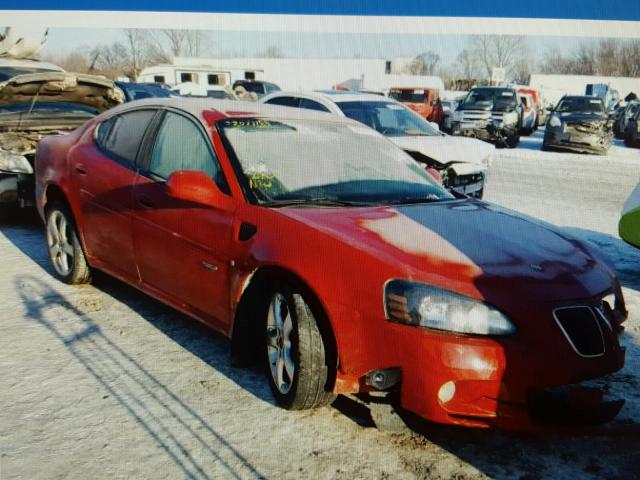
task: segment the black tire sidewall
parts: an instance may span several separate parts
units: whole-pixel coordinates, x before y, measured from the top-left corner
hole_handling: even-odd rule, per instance
[[[264,358],[266,374],[272,391],[278,404],[287,408],[293,404],[297,390],[300,377],[300,363],[299,340],[299,328],[298,313],[296,310],[292,290],[285,283],[278,283],[272,290],[266,302],[264,311],[263,334],[263,358]],[[285,298],[291,317],[293,326],[291,336],[292,347],[291,352],[295,370],[291,387],[286,394],[281,393],[275,384],[271,371],[266,338],[267,317],[270,306],[274,296],[279,293]]]

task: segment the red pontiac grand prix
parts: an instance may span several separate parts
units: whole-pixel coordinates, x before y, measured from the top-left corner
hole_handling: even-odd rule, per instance
[[[231,337],[231,356],[236,365],[263,362],[277,403],[292,410],[328,405],[338,393],[393,391],[402,409],[433,421],[462,425],[526,429],[573,415],[586,422],[606,421],[616,415],[623,402],[605,399],[603,392],[582,386],[581,382],[621,369],[625,358],[619,339],[627,313],[618,280],[606,260],[593,247],[545,223],[489,203],[445,192],[413,159],[376,132],[352,120],[317,112],[249,103],[178,98],[132,102],[105,112],[68,135],[44,138],[38,145],[36,161],[38,211],[46,223],[47,246],[55,274],[70,284],[90,282],[92,269],[103,270]]]

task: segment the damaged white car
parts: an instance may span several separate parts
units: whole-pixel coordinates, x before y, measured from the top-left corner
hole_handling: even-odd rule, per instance
[[[63,134],[70,132],[98,114],[125,101],[122,93],[112,82],[104,77],[53,71],[14,76],[0,84],[0,210],[5,210],[14,206],[26,207],[34,203],[34,156],[38,141],[45,136]]]
[[[435,125],[428,122],[410,109],[395,100],[370,94],[348,93],[337,91],[324,91],[322,92],[300,93],[277,92],[266,96],[259,100],[262,103],[323,111],[351,118],[365,124],[381,133],[412,156],[415,160],[438,172],[445,188],[473,197],[482,198],[485,182],[495,149],[493,145],[471,138],[449,136],[439,131]]]

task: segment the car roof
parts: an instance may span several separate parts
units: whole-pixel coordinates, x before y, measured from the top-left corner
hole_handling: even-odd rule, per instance
[[[115,114],[143,107],[175,108],[186,112],[202,120],[202,113],[208,111],[217,113],[223,118],[231,118],[251,116],[256,116],[262,118],[285,119],[299,119],[320,120],[357,125],[361,125],[353,120],[328,113],[305,109],[286,107],[255,102],[215,99],[204,97],[175,97],[171,98],[151,98],[132,101],[109,110],[107,114]]]
[[[0,68],[4,67],[19,68],[36,68],[46,70],[57,71],[61,72],[64,71],[62,67],[51,63],[30,59],[16,59],[8,57],[0,57]]]
[[[564,99],[579,99],[602,100],[601,98],[597,96],[587,95],[567,95],[561,98]]]
[[[395,100],[379,95],[368,93],[363,93],[337,90],[333,91],[322,90],[324,91],[312,91],[292,92],[284,91],[274,92],[267,97],[271,98],[287,96],[322,99],[331,101],[335,103],[359,101],[383,101],[391,103],[395,103]]]

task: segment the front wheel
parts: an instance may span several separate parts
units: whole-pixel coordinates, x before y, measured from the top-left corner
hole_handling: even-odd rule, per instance
[[[56,203],[47,209],[46,220],[46,233],[47,247],[51,263],[57,276],[67,284],[78,284],[89,283],[91,279],[90,270],[77,235],[75,222],[68,208],[60,203]]]
[[[520,138],[518,133],[517,131],[512,134],[506,138],[506,146],[511,149],[516,148],[520,140]]]
[[[266,350],[267,374],[271,388],[278,404],[287,409],[296,410],[315,408],[331,403],[336,396],[327,388],[329,371],[325,346],[313,312],[301,294],[286,285],[275,288],[269,302],[266,314]]]

